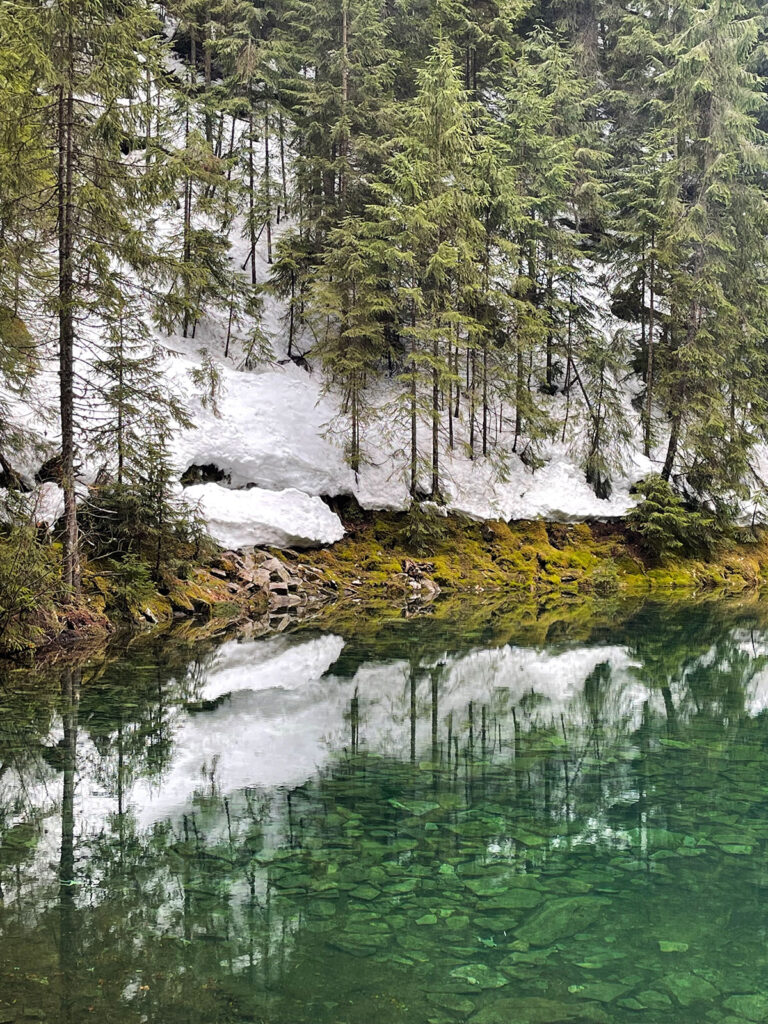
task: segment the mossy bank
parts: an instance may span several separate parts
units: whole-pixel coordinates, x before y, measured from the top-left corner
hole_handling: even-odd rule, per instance
[[[638,545],[636,536],[622,523],[476,522],[462,517],[366,512],[348,506],[338,508],[347,529],[346,538],[330,548],[308,551],[253,550],[245,552],[210,552],[198,563],[186,562],[154,586],[128,587],[97,560],[85,564],[82,599],[74,605],[46,599],[19,611],[8,653],[23,653],[45,646],[63,647],[86,640],[99,643],[118,630],[144,631],[189,618],[205,637],[235,629],[260,634],[286,629],[298,620],[321,619],[324,625],[364,607],[373,616],[435,604],[435,615],[448,607],[498,608],[513,600],[517,606],[545,607],[553,602],[590,607],[593,601],[614,595],[643,597],[650,594],[757,591],[768,579],[768,532],[752,532],[737,540],[722,541],[706,559],[674,556],[654,560]]]

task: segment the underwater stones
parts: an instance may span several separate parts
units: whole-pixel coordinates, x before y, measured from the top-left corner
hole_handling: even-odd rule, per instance
[[[364,884],[352,889],[349,893],[349,895],[354,898],[366,901],[370,901],[379,896],[380,890],[374,886],[369,884]]]
[[[360,958],[365,958],[374,955],[376,951],[376,945],[363,945],[349,936],[345,938],[337,938],[332,942],[332,946],[344,953]]]
[[[566,876],[547,879],[547,890],[558,895],[581,895],[590,892],[592,888],[591,884],[580,879],[573,878]]]
[[[430,812],[439,808],[439,804],[432,801],[410,800],[405,800],[401,801],[393,798],[388,801],[390,805],[398,809],[407,811],[411,816],[420,817]]]
[[[577,1004],[561,1002],[542,997],[498,998],[482,1008],[469,1019],[470,1024],[606,1024],[608,1018],[599,1006],[592,1004]]]
[[[628,1010],[640,1012],[644,1011],[645,1007],[636,998],[627,998],[617,1000],[617,1005]]]
[[[478,897],[486,897],[505,892],[506,888],[506,884],[505,879],[501,876],[496,876],[490,875],[466,880],[465,884],[468,889]]]
[[[523,889],[511,889],[489,898],[483,902],[483,910],[520,910],[533,909],[541,904],[543,896],[534,890]]]
[[[471,989],[493,989],[500,988],[509,984],[509,979],[503,974],[485,964],[477,963],[463,965],[452,970],[450,974],[455,981],[465,984]]]
[[[672,1004],[670,998],[666,994],[655,990],[651,989],[635,995],[636,1001],[640,1003],[642,1008],[646,1010],[668,1010]]]
[[[625,984],[602,981],[595,981],[580,985],[574,985],[569,987],[568,991],[579,998],[602,1003],[612,1002],[627,993],[631,987]]]
[[[699,1001],[707,1001],[718,998],[719,994],[717,990],[710,982],[698,975],[692,973],[668,974],[663,980],[662,984],[683,1007],[688,1007]]]
[[[548,946],[559,940],[576,934],[583,931],[598,920],[609,901],[605,899],[584,896],[560,898],[549,901],[532,915],[517,931],[516,936],[518,940],[537,946]]]
[[[734,1013],[749,1020],[762,1023],[768,1021],[768,996],[757,993],[750,994],[740,994],[729,997],[724,1003],[725,1008]]]
[[[462,915],[453,915],[443,922],[443,926],[448,929],[454,931],[461,930],[469,926],[469,917]]]
[[[419,918],[415,922],[415,924],[421,926],[429,926],[437,924],[437,916],[432,913],[428,913]]]
[[[466,1017],[474,1011],[475,1007],[471,999],[450,993],[438,992],[427,993],[427,998],[439,1008]]]
[[[484,902],[483,909],[515,910],[522,909],[532,909],[540,904],[543,898],[538,890],[539,886],[535,880],[525,881],[525,876],[516,876],[488,874],[478,877],[466,878],[463,883],[474,895],[489,902]]]
[[[407,878],[402,880],[385,884],[383,888],[386,893],[396,895],[404,895],[412,893],[418,887],[418,879],[414,878]]]

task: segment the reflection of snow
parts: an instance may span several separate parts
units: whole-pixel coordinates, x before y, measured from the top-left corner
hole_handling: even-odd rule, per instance
[[[626,647],[615,645],[551,649],[508,646],[446,655],[426,663],[366,661],[351,675],[333,675],[333,666],[345,648],[343,638],[331,634],[307,639],[285,636],[256,641],[224,643],[206,663],[195,663],[164,690],[165,727],[169,760],[159,776],[147,774],[134,742],[145,743],[139,726],[126,723],[122,739],[126,744],[122,802],[131,826],[143,830],[167,821],[178,831],[183,817],[193,814],[212,835],[227,827],[222,816],[222,797],[227,797],[234,821],[252,814],[247,804],[259,794],[270,794],[275,808],[285,800],[284,791],[311,780],[342,752],[357,743],[361,749],[397,759],[446,757],[449,732],[463,751],[468,745],[471,719],[476,750],[483,743],[489,757],[510,757],[515,723],[523,731],[536,727],[567,729],[568,742],[585,749],[598,722],[602,742],[622,741],[640,725],[644,705],[664,717],[663,694],[640,683],[639,665]],[[59,846],[62,776],[32,749],[23,762],[0,775],[0,816],[7,825],[15,821],[38,822],[41,842],[25,868],[28,885],[47,877],[54,885]],[[86,719],[79,724],[75,800],[76,846],[85,847],[112,828],[117,807],[117,758],[115,734],[110,748],[94,746]],[[743,638],[735,636],[719,656],[710,648],[689,664],[714,674],[727,669],[733,657],[744,657]],[[754,677],[747,692],[749,712],[754,715],[768,706],[768,668]],[[669,681],[678,713],[684,717],[689,703],[684,677]],[[52,748],[62,737],[61,722],[55,722],[46,741]],[[508,837],[488,836],[503,853]]]

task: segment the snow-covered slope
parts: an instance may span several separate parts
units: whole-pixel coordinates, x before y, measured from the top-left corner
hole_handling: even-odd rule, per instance
[[[309,546],[333,543],[344,535],[342,523],[320,499],[353,495],[365,509],[405,511],[411,503],[408,484],[410,419],[400,403],[402,384],[385,377],[365,394],[369,408],[362,436],[363,464],[355,475],[343,451],[348,425],[337,393],[309,352],[313,339],[306,335],[295,340],[295,348],[308,354],[299,364],[287,358],[284,309],[268,295],[261,325],[273,351],[252,367],[246,366],[242,341],[236,328],[227,346],[227,311],[215,312],[196,326],[195,339],[155,334],[155,340],[167,354],[162,364],[169,390],[182,397],[193,427],[177,431],[171,442],[171,456],[179,479],[192,467],[213,468],[215,483],[189,487],[186,496],[201,508],[214,538],[226,548],[254,545]],[[440,477],[446,509],[480,519],[537,519],[572,521],[621,517],[632,507],[631,486],[654,469],[654,463],[642,455],[639,416],[631,406],[632,382],[626,383],[626,420],[637,428],[614,454],[611,499],[601,501],[587,482],[583,472],[584,417],[576,394],[566,417],[563,395],[540,399],[549,404],[553,422],[568,422],[568,429],[537,449],[541,467],[534,472],[513,449],[511,417],[491,415],[493,446],[489,457],[469,456],[466,414],[456,419],[453,449],[442,438]],[[14,416],[41,444],[17,465],[30,480],[58,443],[56,359],[52,351],[30,393],[15,404]],[[221,381],[215,402],[192,377],[204,359],[211,359]],[[87,455],[88,437],[83,439],[79,479],[83,490],[103,468],[100,461]],[[39,521],[53,522],[61,499],[48,484],[37,511]],[[86,422],[99,421],[99,391],[92,386],[81,400]],[[233,268],[243,264],[245,246],[236,228],[231,238]],[[424,458],[431,449],[430,424],[424,419],[419,425],[419,446]],[[79,371],[86,381],[94,338],[78,353]],[[270,276],[264,252],[257,253],[259,279]],[[430,488],[425,465],[421,484],[425,492]]]

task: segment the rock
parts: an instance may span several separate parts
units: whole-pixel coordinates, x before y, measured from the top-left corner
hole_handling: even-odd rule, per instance
[[[432,992],[427,994],[427,998],[436,1005],[441,1008],[455,1013],[465,1017],[472,1013],[474,1009],[474,1003],[468,998],[450,994],[450,993]]]
[[[534,890],[518,889],[512,889],[488,899],[483,905],[483,909],[492,910],[505,910],[532,909],[538,906],[542,901],[543,896]]]
[[[680,953],[687,952],[689,947],[687,943],[659,940],[659,948],[662,953]]]
[[[517,939],[538,946],[548,946],[559,940],[584,931],[599,918],[609,901],[605,899],[584,896],[561,898],[548,901],[540,910],[536,911],[516,933]]]
[[[265,570],[260,568],[254,570],[250,575],[249,582],[254,586],[263,589],[267,589],[269,585],[270,579],[269,573]]]
[[[302,602],[301,598],[297,595],[289,594],[276,594],[272,593],[270,596],[270,611],[282,609],[288,609],[300,606]]]
[[[735,995],[728,998],[724,1003],[725,1008],[751,1021],[762,1022],[768,1021],[768,996],[757,993]]]
[[[704,978],[692,973],[682,973],[678,974],[671,974],[665,977],[662,983],[665,987],[683,1007],[689,1007],[696,1002],[712,1000],[718,998],[719,994],[716,988]]]
[[[667,1010],[672,1006],[670,998],[664,993],[651,989],[635,995],[636,1000],[641,1003],[643,1009],[662,1010]]]
[[[374,899],[381,894],[379,889],[369,884],[364,884],[351,890],[349,895],[357,899],[369,901]]]
[[[452,978],[467,985],[469,990],[476,989],[494,989],[509,985],[509,979],[504,974],[484,964],[473,963],[460,966],[450,972]]]
[[[579,998],[602,1003],[609,1003],[624,995],[632,987],[624,984],[599,981],[595,981],[569,987],[569,991]]]
[[[437,915],[430,913],[428,913],[419,918],[415,921],[416,925],[422,926],[435,925],[437,924]]]
[[[270,557],[261,566],[262,570],[267,572],[274,581],[288,583],[292,578],[291,573],[283,563],[276,558]]]
[[[596,1005],[565,1003],[541,997],[499,998],[482,1008],[469,1019],[470,1024],[607,1024],[608,1019],[604,1011]]]
[[[617,1003],[620,1007],[633,1011],[642,1011],[646,1008],[637,999],[631,998],[627,998],[625,999],[619,999]]]

